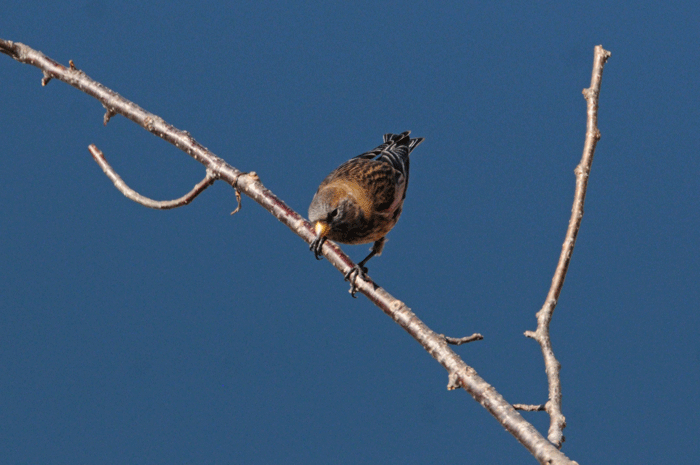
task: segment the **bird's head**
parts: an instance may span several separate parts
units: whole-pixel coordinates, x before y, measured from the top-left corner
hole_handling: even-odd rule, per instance
[[[312,224],[318,237],[328,237],[334,240],[333,232],[337,232],[356,215],[358,209],[355,204],[354,200],[345,189],[327,186],[319,190],[314,197],[309,207],[309,219]]]

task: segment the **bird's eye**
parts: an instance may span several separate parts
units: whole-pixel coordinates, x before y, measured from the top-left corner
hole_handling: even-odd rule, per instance
[[[328,216],[329,216],[329,219],[334,219],[338,214],[338,208],[336,208],[330,212]]]

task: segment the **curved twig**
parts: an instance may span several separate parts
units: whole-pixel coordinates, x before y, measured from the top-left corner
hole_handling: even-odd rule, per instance
[[[550,426],[547,439],[560,448],[565,439],[563,433],[566,423],[561,408],[562,397],[559,373],[561,367],[553,352],[549,330],[549,326],[560,294],[562,289],[582,219],[588,179],[590,173],[596,145],[601,136],[597,126],[597,117],[598,103],[604,66],[611,53],[599,45],[595,47],[594,63],[590,88],[582,90],[587,103],[587,127],[582,159],[575,170],[576,186],[572,212],[559,260],[544,305],[536,315],[538,323],[536,331],[526,331],[525,335],[534,339],[539,343],[543,354],[549,389],[549,401],[544,405],[550,417]]]
[[[140,194],[129,187],[107,162],[102,152],[92,143],[88,148],[91,154],[107,176],[114,184],[116,188],[128,198],[146,207],[160,210],[176,208],[188,204],[216,180],[215,174],[209,170],[206,171],[205,178],[201,181],[187,194],[177,199],[165,201],[159,201],[153,200]]]

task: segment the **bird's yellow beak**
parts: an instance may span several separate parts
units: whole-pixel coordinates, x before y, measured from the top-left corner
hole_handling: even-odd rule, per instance
[[[318,237],[325,237],[329,229],[329,225],[326,223],[321,221],[317,221],[315,224],[314,228],[316,233]]]

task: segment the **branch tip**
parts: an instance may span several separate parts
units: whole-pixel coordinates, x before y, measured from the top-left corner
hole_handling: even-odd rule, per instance
[[[597,142],[601,138],[597,125],[598,103],[601,86],[603,67],[611,54],[600,46],[595,46],[593,67],[590,87],[582,90],[587,103],[587,120],[583,153],[581,160],[575,170],[576,184],[572,211],[562,248],[549,291],[542,308],[535,314],[538,322],[536,331],[525,331],[525,336],[535,339],[541,347],[548,381],[549,400],[545,405],[550,418],[550,426],[547,439],[556,447],[560,448],[564,440],[563,430],[566,425],[561,409],[562,401],[560,373],[561,366],[554,354],[551,342],[549,328],[566,276],[583,216],[587,185]]]

